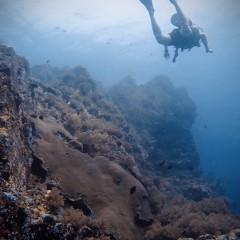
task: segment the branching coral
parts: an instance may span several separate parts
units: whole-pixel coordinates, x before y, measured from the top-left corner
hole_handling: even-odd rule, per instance
[[[55,188],[53,188],[47,197],[47,201],[51,211],[55,212],[59,207],[63,207],[64,205],[64,201],[63,196],[60,195],[59,191]]]
[[[149,229],[146,233],[145,236],[147,240],[161,239],[172,240],[177,239],[181,237],[187,237],[196,238],[201,235],[206,233],[218,235],[219,234],[224,234],[228,232],[232,229],[240,227],[240,222],[233,217],[227,214],[227,208],[223,198],[219,198],[205,199],[199,202],[190,201],[179,195],[177,195],[171,200],[165,203],[161,212],[157,216],[154,224]]]

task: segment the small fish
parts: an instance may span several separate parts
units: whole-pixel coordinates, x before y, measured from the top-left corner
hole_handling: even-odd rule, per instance
[[[192,171],[194,170],[194,167],[193,166],[189,166],[188,169]]]
[[[48,64],[50,61],[51,60],[47,60],[46,63]]]
[[[136,192],[136,188],[138,187],[134,186],[130,188],[130,194],[132,195]]]
[[[207,129],[208,128],[207,124],[204,124],[204,128]]]
[[[169,168],[169,170],[173,168],[172,164],[171,166],[170,164],[167,168],[168,170]]]
[[[159,166],[163,166],[164,165],[166,161],[164,160],[160,162]]]

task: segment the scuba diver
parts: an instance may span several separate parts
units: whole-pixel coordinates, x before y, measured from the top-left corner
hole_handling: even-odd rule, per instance
[[[191,20],[185,16],[177,1],[178,0],[169,0],[175,7],[177,13],[171,17],[171,23],[178,28],[174,29],[171,33],[167,34],[162,32],[155,19],[154,14],[154,8],[151,0],[140,0],[142,4],[146,7],[150,16],[152,28],[155,37],[159,44],[164,45],[164,58],[169,59],[170,57],[168,49],[168,46],[175,46],[175,54],[173,58],[173,62],[175,62],[178,55],[178,51],[180,48],[182,52],[185,49],[191,50],[191,48],[195,47],[200,47],[202,41],[204,46],[207,53],[213,53],[213,51],[209,48],[206,34],[204,33],[202,29],[193,24]]]

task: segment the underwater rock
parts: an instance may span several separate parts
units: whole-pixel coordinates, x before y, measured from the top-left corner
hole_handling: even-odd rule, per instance
[[[50,223],[54,222],[55,219],[53,215],[49,214],[42,214],[41,217],[45,223]]]
[[[29,210],[28,209],[24,209],[23,212],[23,218],[22,229],[24,229],[28,228],[31,223],[31,214]]]
[[[137,209],[137,214],[135,216],[135,223],[140,226],[145,228],[146,227],[150,226],[153,222],[153,218],[154,219],[152,214],[150,210],[149,212],[149,203],[147,193],[144,194],[144,191],[143,194],[141,197],[140,201],[138,202]]]
[[[226,235],[221,235],[223,236],[219,236],[215,239],[218,240],[229,240],[229,237]],[[230,239],[231,239],[231,238],[230,237]],[[235,240],[235,239],[234,238],[234,240]],[[237,240],[238,240],[238,239],[237,238]]]
[[[68,70],[64,75],[62,79],[62,83],[60,84],[64,84],[66,86],[75,88],[80,89],[81,94],[84,96],[88,95],[86,94],[91,94],[95,89],[95,84],[88,71],[83,67],[79,65],[72,69]]]
[[[205,198],[210,198],[211,196],[210,190],[199,185],[193,184],[192,184],[189,186],[184,190],[183,189],[183,194],[187,199],[196,201],[200,201],[204,199]]]
[[[69,205],[74,207],[76,209],[81,209],[84,214],[84,215],[88,216],[92,216],[93,215],[93,211],[87,204],[84,200],[80,198],[78,199],[74,199],[67,197],[65,197],[65,203]]]
[[[230,234],[237,235],[235,236],[240,237],[240,229],[234,229],[236,230],[232,230]]]
[[[224,235],[216,236],[209,234],[203,235],[198,237],[197,240],[239,240],[240,238],[240,229],[237,229],[233,230],[229,233]]]
[[[0,120],[1,124],[0,133],[0,141],[1,163],[0,171],[5,180],[15,188],[19,189],[24,188],[29,170],[29,161],[31,158],[31,126],[28,116],[33,109],[33,101],[30,92],[30,83],[28,62],[22,57],[17,56],[12,48],[0,45],[0,90],[1,94],[0,101]]]
[[[143,179],[142,178],[142,176],[138,167],[136,166],[131,166],[133,167],[129,167],[129,170],[132,174],[134,176],[139,180]]]
[[[7,97],[5,93],[0,93],[0,104],[3,106],[7,101]]]
[[[34,205],[34,200],[33,199],[26,196],[21,196],[25,203],[30,206],[33,205]]]
[[[210,234],[205,234],[207,235],[203,235],[197,238],[199,239],[196,240],[216,240],[216,237],[215,236]]]
[[[33,138],[34,137],[41,138],[41,136],[39,132],[37,130],[34,123],[32,122],[31,121],[32,133]]]
[[[55,180],[51,180],[46,183],[47,186],[47,190],[52,190],[54,188],[58,188],[59,187],[59,183]]]
[[[63,140],[67,142],[68,142],[72,141],[71,137],[69,135],[62,131],[58,131],[56,135],[57,135]]]
[[[79,150],[77,151],[83,152],[83,144],[74,140],[72,140],[69,142],[69,146],[74,149]]]
[[[9,193],[5,192],[2,193],[6,196],[8,200],[13,201],[15,200],[15,196]]]
[[[135,220],[136,224],[137,224],[142,227],[144,227],[144,228],[149,226],[153,223],[153,219],[152,218],[148,219],[142,219],[138,213],[135,217]]]
[[[195,240],[192,238],[180,238],[177,240]]]
[[[169,170],[174,171],[174,176],[185,170],[189,170],[189,166],[193,169],[199,165],[199,158],[191,131],[191,127],[196,116],[196,106],[189,97],[185,89],[181,89],[175,88],[169,79],[163,76],[158,76],[144,85],[137,85],[134,79],[127,77],[110,89],[109,94],[114,103],[118,106],[129,123],[136,131],[142,147],[148,156],[147,160],[152,167],[153,171],[163,174],[168,174]],[[192,175],[197,173],[192,173],[188,173]],[[169,163],[168,165],[164,163]]]
[[[0,72],[3,73],[9,77],[10,77],[11,73],[10,69],[8,68],[0,68]]]
[[[31,149],[32,146],[32,138],[33,140],[32,135],[32,131],[31,124],[27,122],[23,124],[23,133],[26,140],[26,142]]]
[[[72,206],[76,209],[80,209],[88,216],[97,216],[106,220],[111,226],[112,232],[116,233],[120,231],[123,236],[129,236],[133,237],[135,233],[134,229],[137,227],[134,219],[137,214],[139,214],[138,220],[146,221],[146,224],[150,223],[153,217],[150,209],[146,191],[141,182],[128,171],[121,166],[116,161],[112,161],[105,157],[101,156],[92,157],[75,149],[69,148],[67,141],[55,133],[64,132],[62,125],[51,119],[44,119],[43,121],[38,119],[33,119],[36,127],[42,137],[35,139],[36,143],[33,148],[36,156],[40,159],[44,159],[44,164],[49,170],[49,177],[53,178],[58,178],[59,182],[59,186],[62,190],[65,198],[66,205]],[[129,189],[136,185],[136,190],[133,195],[129,194]],[[69,139],[73,138],[69,134]],[[126,227],[131,224],[131,228]],[[137,239],[141,239],[139,235]]]
[[[239,240],[240,238],[240,229],[236,229],[236,230],[231,231],[228,237],[230,237],[227,239],[232,240]],[[217,240],[221,240],[219,239],[217,238]]]
[[[53,82],[58,80],[62,78],[62,76],[68,69],[68,67],[61,68],[53,67],[49,64],[42,64],[40,65],[35,65],[31,67],[31,76],[37,79],[41,79],[42,82],[47,83]]]
[[[47,169],[43,166],[43,161],[37,157],[38,156],[33,155],[33,160],[31,166],[31,173],[35,175],[39,178],[41,182],[45,182],[46,178],[48,174],[48,173]]]

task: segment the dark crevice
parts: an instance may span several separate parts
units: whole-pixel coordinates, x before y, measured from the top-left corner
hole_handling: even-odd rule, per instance
[[[47,169],[43,166],[43,161],[34,155],[32,156],[33,160],[31,167],[31,173],[36,176],[40,179],[40,182],[44,182],[45,181],[48,174],[48,173]]]

